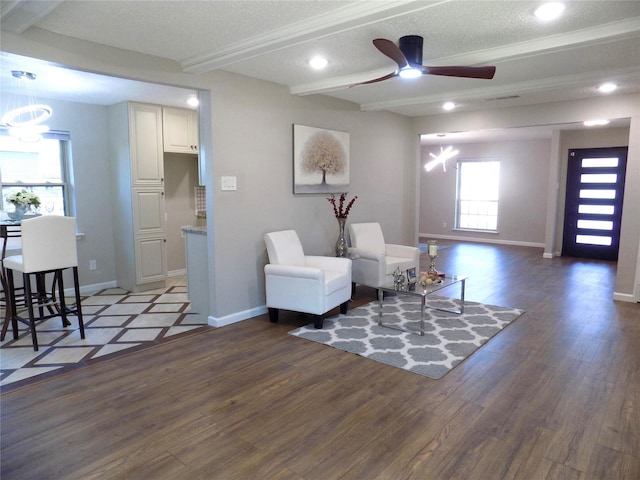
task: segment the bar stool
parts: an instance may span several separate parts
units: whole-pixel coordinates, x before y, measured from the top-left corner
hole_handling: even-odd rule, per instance
[[[0,341],[4,340],[8,327],[11,322],[12,316],[9,297],[9,291],[7,281],[6,272],[3,266],[0,266],[0,284],[2,288],[2,291],[0,295],[0,304],[4,309],[4,315],[1,333],[0,334]],[[2,246],[1,250],[0,261],[6,257],[7,245],[10,238],[21,238],[21,229],[19,224],[0,222],[0,241]],[[14,335],[14,339],[17,339],[17,335]]]
[[[35,322],[58,316],[62,316],[63,324],[67,324],[67,315],[77,315],[81,339],[85,338],[79,287],[76,235],[76,219],[72,217],[46,215],[22,221],[21,225],[22,247],[22,254],[4,258],[3,266],[7,272],[7,279],[14,337],[17,337],[18,321],[28,320],[18,315],[17,304],[17,291],[14,281],[14,271],[22,273],[23,281],[25,307],[28,313],[28,318],[34,350],[38,351]],[[75,309],[66,305],[64,293],[63,270],[70,268],[73,270],[75,297]],[[49,294],[44,289],[43,277],[49,273],[54,274],[54,284],[58,290],[58,299],[53,288]],[[37,291],[32,292],[31,281],[32,274],[36,279]],[[48,314],[44,312],[44,307],[49,308],[53,306],[58,310],[50,309]],[[35,316],[34,301],[39,311],[38,317]]]

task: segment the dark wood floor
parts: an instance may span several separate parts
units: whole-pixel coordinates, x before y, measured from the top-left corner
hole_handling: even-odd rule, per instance
[[[526,313],[440,380],[433,380],[286,334],[310,319],[283,311],[279,325],[270,324],[266,315],[127,355],[5,393],[1,397],[2,479],[316,479],[479,479],[640,479],[640,305],[612,301],[616,263],[562,258],[542,259],[542,249],[442,242],[437,266],[444,271],[468,274],[467,299],[525,309]],[[374,291],[360,286],[353,305],[373,300]]]

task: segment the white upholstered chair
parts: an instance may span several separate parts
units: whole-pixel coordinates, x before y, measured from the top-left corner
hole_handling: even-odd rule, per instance
[[[266,303],[269,310],[270,320],[275,323],[278,319],[278,311],[281,309],[311,314],[315,316],[314,323],[315,328],[322,328],[325,314],[335,307],[340,306],[340,312],[344,314],[347,310],[347,304],[351,297],[351,260],[347,258],[305,255],[297,233],[292,230],[266,233],[264,237],[270,262],[265,267]]]
[[[67,315],[77,315],[81,338],[85,338],[84,325],[82,315],[78,276],[78,268],[76,230],[76,219],[72,217],[49,215],[21,221],[22,254],[3,258],[3,265],[7,272],[7,281],[12,313],[12,325],[15,339],[17,335],[17,320],[29,323],[34,350],[39,350],[36,334],[36,321],[43,320],[57,316],[62,317],[63,324],[67,326]],[[73,270],[75,304],[73,308],[65,303],[63,276],[62,271],[69,268]],[[22,273],[25,309],[28,313],[28,319],[20,317],[17,309],[16,290],[13,276],[14,272]],[[54,274],[54,283],[57,287],[57,296],[54,289],[47,293],[44,286],[44,275],[49,273]],[[32,292],[31,275],[36,278],[36,292]],[[39,317],[34,316],[36,307],[40,313]],[[51,313],[46,315],[44,307]]]
[[[353,286],[359,284],[377,288],[384,284],[393,281],[393,273],[398,268],[405,274],[407,270],[414,269],[418,272],[420,259],[420,250],[416,247],[386,243],[379,223],[351,223],[348,228],[351,245],[348,250],[348,254],[353,263],[352,270],[352,278]]]

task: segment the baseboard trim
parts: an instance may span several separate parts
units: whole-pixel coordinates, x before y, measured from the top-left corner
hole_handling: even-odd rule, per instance
[[[175,277],[179,276],[186,275],[186,268],[184,269],[175,270],[171,271],[168,271],[167,276],[168,277]]]
[[[461,241],[506,245],[521,246],[529,247],[544,248],[544,243],[515,241],[509,240],[491,239],[472,237],[464,237],[453,235],[430,234],[424,233],[419,233],[419,238],[443,239]]]
[[[254,308],[235,313],[230,315],[221,317],[208,316],[208,325],[215,327],[220,327],[228,325],[252,318],[261,315],[266,314],[268,310],[266,306],[263,306]]]
[[[110,281],[110,282],[81,286],[80,289],[80,295],[90,295],[102,290],[117,287],[116,281]],[[74,288],[65,288],[64,292],[66,297],[72,297],[75,295]]]
[[[624,293],[614,292],[613,295],[613,300],[621,301],[626,302],[635,303],[637,302],[635,296],[632,294],[628,294]]]

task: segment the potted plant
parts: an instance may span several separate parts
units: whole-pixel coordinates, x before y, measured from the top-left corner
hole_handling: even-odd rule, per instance
[[[8,212],[9,217],[14,220],[21,220],[29,209],[33,208],[35,209],[39,208],[41,202],[38,196],[33,192],[22,189],[21,191],[10,194],[7,198],[7,201],[11,203],[15,206],[15,210],[12,212]]]

